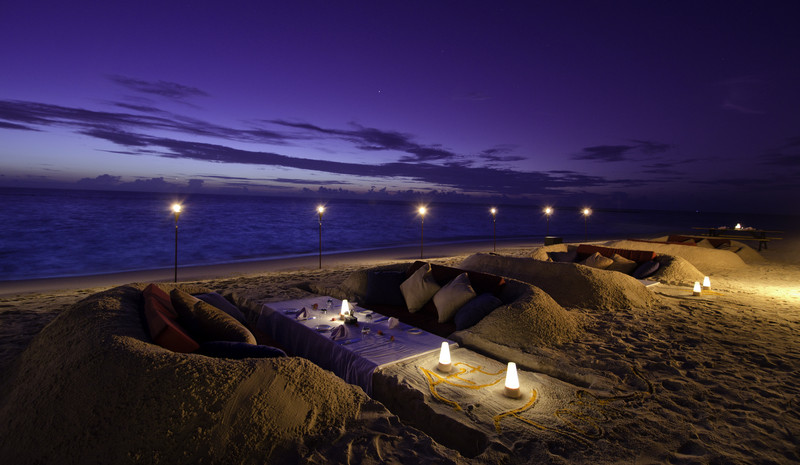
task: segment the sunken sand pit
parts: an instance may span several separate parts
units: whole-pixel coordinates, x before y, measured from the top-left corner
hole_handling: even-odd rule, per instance
[[[465,381],[444,382],[427,373],[435,368],[435,356],[403,363],[376,374],[374,390],[381,403],[302,358],[228,360],[173,353],[149,343],[134,303],[142,285],[9,296],[0,299],[0,421],[0,463],[576,463],[797,463],[800,428],[800,338],[800,239],[787,237],[760,254],[750,250],[718,261],[700,249],[676,260],[681,266],[648,291],[612,292],[594,305],[568,305],[537,293],[534,301],[548,307],[548,331],[535,331],[518,323],[534,324],[535,308],[500,308],[475,326],[456,335],[464,346],[451,354]],[[246,307],[265,302],[302,298],[315,290],[322,293],[346,292],[343,285],[352,274],[380,263],[326,269],[280,272],[181,284],[182,289],[211,289],[231,296]],[[518,361],[524,395],[519,401],[501,397],[502,383],[478,390],[464,387],[496,383],[507,360]],[[626,289],[632,284],[628,276],[603,271],[593,289]],[[682,281],[695,279],[698,272],[712,277],[712,290],[696,298]],[[534,248],[498,249],[498,255],[530,260]],[[479,261],[476,257],[458,256],[430,261],[453,266]]]

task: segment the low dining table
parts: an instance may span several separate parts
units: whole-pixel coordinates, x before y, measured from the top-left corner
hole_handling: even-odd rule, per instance
[[[323,368],[331,371],[349,383],[360,386],[370,396],[372,392],[372,375],[378,368],[440,350],[443,341],[453,348],[458,347],[455,342],[430,333],[401,322],[390,328],[391,319],[377,313],[351,305],[356,320],[355,324],[346,324],[339,316],[342,300],[324,296],[315,296],[302,299],[266,303],[262,306],[257,323],[257,329],[270,337],[292,355],[306,358]],[[346,327],[347,335],[334,338],[340,326]]]

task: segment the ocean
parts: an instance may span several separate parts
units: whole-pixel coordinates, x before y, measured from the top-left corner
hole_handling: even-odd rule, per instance
[[[800,223],[796,217],[727,213],[595,210],[585,220],[577,208],[557,208],[548,222],[539,205],[491,205],[484,203],[429,203],[423,225],[417,211],[418,203],[404,201],[290,198],[190,194],[178,195],[156,193],[0,188],[0,281],[38,278],[76,276],[172,267],[174,263],[175,221],[170,206],[177,200],[184,206],[178,224],[178,260],[180,266],[213,264],[293,256],[317,256],[319,249],[319,219],[316,206],[325,204],[322,222],[322,254],[420,244],[422,233],[426,244],[453,242],[485,242],[490,247],[496,230],[496,240],[529,240],[541,243],[546,234],[563,237],[565,241],[654,236],[672,233],[692,233],[692,227],[742,224],[763,229],[787,229]],[[495,224],[489,209],[493,206],[498,209]]]

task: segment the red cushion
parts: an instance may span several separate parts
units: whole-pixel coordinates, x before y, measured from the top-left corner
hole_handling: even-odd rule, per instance
[[[160,303],[159,310],[163,311],[170,318],[175,320],[179,317],[173,306],[171,300],[170,295],[155,284],[149,284],[143,291],[143,296],[145,300],[145,308],[147,309],[149,305],[153,305],[155,302]]]
[[[180,326],[172,315],[177,315],[172,307],[168,294],[151,284],[143,292],[145,303],[144,313],[150,335],[154,342],[163,347],[172,351],[184,353],[193,352],[199,348],[199,344],[190,337]],[[167,296],[166,305],[162,296]]]

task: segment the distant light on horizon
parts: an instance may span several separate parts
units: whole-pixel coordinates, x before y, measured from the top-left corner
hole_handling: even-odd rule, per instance
[[[592,212],[590,208],[585,208],[582,210],[582,214],[585,216],[587,216],[591,215]]]
[[[182,205],[177,203],[174,203],[172,206],[172,211],[175,213],[180,213],[182,210]]]

